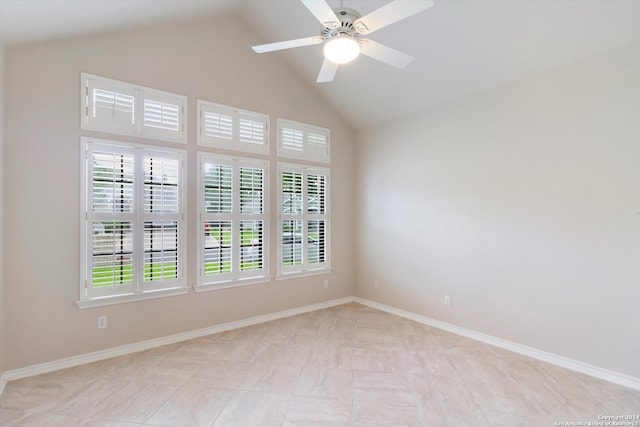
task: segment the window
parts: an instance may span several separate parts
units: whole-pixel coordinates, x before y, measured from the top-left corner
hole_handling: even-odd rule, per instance
[[[279,226],[279,274],[304,273],[322,271],[330,268],[329,253],[329,175],[328,169],[281,163],[279,167],[280,211]]]
[[[186,143],[186,132],[185,128],[187,97],[131,84],[119,81],[82,73],[81,77],[83,105],[81,127],[83,129],[126,135],[152,138],[176,142]]]
[[[330,158],[329,155],[329,130],[327,129],[295,122],[278,118],[278,155],[282,157],[328,163]]]
[[[198,114],[198,145],[249,152],[265,154],[269,153],[268,140],[268,128],[269,116],[209,102],[198,100],[197,104]]]
[[[186,289],[184,273],[184,206],[183,172],[184,152],[118,142],[83,138],[82,241],[82,271],[80,307],[91,306],[98,300],[109,303],[152,294],[159,295],[162,291]]]
[[[216,288],[258,282],[268,280],[267,239],[267,210],[265,194],[267,187],[267,161],[228,157],[203,153],[199,153],[199,188],[198,193],[199,215],[199,261],[198,290]]]

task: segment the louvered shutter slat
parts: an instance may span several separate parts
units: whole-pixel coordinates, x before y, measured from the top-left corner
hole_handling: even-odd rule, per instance
[[[225,140],[231,140],[233,136],[233,120],[231,116],[210,112],[204,112],[204,136],[207,138],[217,138]]]
[[[144,112],[144,125],[172,131],[179,131],[179,106],[155,101],[147,99],[145,99]]]

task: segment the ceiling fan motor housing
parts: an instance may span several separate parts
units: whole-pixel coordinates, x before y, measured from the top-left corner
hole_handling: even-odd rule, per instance
[[[339,36],[346,36],[357,39],[359,36],[358,30],[354,27],[354,22],[361,17],[360,13],[353,9],[347,8],[337,8],[333,10],[336,16],[339,20],[339,22],[328,22],[324,23],[321,34],[323,40],[329,40]]]

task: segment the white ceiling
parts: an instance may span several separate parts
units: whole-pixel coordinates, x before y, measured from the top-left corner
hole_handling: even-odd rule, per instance
[[[333,83],[314,83],[322,61],[322,47],[317,45],[261,55],[277,55],[307,81],[357,129],[374,125],[495,86],[594,55],[621,45],[640,41],[640,0],[435,0],[435,7],[371,34],[370,38],[416,57],[406,69],[398,70],[364,56],[340,68]],[[299,0],[0,0],[0,35],[6,45],[129,27],[205,15],[240,14],[254,30],[258,44],[319,35],[320,25]],[[356,9],[363,15],[385,4],[390,0],[343,0],[344,6]],[[340,0],[327,0],[332,7],[340,6]]]

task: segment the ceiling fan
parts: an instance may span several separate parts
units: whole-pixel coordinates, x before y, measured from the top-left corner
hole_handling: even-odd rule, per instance
[[[364,16],[355,10],[343,7],[332,9],[325,0],[300,0],[323,26],[320,35],[298,39],[253,46],[253,50],[258,53],[262,53],[324,43],[324,60],[317,79],[319,83],[333,81],[339,64],[345,64],[355,59],[360,53],[398,68],[405,68],[414,58],[409,55],[369,39],[363,37],[391,24],[406,18],[433,6],[433,0],[394,0]]]

